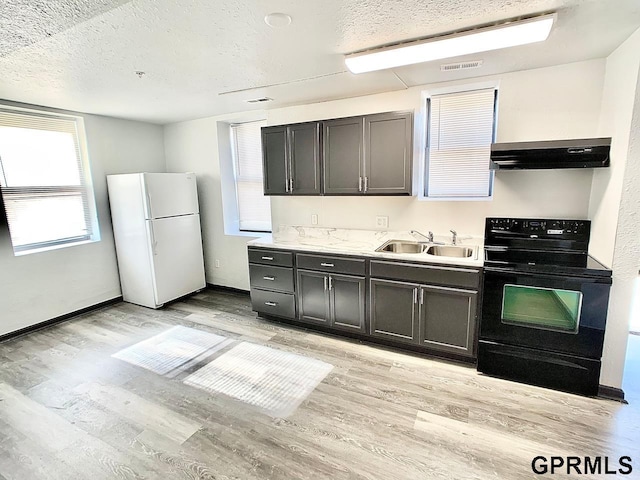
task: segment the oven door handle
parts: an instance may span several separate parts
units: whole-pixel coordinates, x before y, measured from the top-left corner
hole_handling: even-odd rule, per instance
[[[562,274],[531,272],[522,271],[516,267],[506,267],[488,266],[485,264],[483,268],[485,273],[485,277],[493,273],[497,274],[504,273],[520,276],[532,277],[536,278],[554,280],[562,279],[570,281],[574,283],[605,284],[612,285],[612,277],[599,277],[577,276]]]

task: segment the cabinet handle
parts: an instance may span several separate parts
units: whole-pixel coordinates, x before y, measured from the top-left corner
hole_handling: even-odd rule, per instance
[[[418,299],[417,298],[417,288],[414,288],[413,291],[413,303],[416,304],[417,304]]]
[[[274,281],[275,279],[275,277],[273,276],[263,276],[264,281],[265,280]]]
[[[273,261],[274,258],[272,257],[266,256],[262,256],[261,258],[262,260],[266,260]]]
[[[328,277],[329,291],[333,290],[332,289],[332,277],[330,276]]]
[[[325,277],[327,276],[323,277],[324,285],[324,290],[326,291],[328,288],[327,281],[327,277]]]
[[[320,265],[323,267],[334,267],[334,264],[332,263],[321,263]]]
[[[293,193],[294,189],[293,180],[292,176],[289,180],[289,193]]]
[[[276,302],[266,301],[268,302],[264,302],[265,305],[274,307],[278,305],[277,304]]]
[[[362,176],[359,177],[358,186],[358,191],[361,192],[362,190]]]
[[[424,303],[424,291],[422,288],[420,291],[420,305],[423,305]]]
[[[364,193],[366,193],[368,189],[368,178],[366,175],[364,178]]]

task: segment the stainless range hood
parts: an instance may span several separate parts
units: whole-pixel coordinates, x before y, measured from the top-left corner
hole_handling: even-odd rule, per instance
[[[597,138],[593,139],[586,139],[546,141],[507,143],[494,143],[491,147],[491,158],[490,169],[494,170],[533,169],[590,168],[599,167],[607,167],[611,164],[609,157],[611,138]]]

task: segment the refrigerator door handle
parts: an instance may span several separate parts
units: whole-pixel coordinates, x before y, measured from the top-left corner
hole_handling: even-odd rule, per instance
[[[149,228],[151,240],[152,253],[155,257],[157,254],[156,248],[157,244],[154,231],[153,224],[152,222],[149,222]]]

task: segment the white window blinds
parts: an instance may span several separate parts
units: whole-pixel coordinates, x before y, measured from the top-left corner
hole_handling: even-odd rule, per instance
[[[17,111],[0,109],[0,182],[13,246],[16,253],[82,241],[90,240],[93,233],[91,207],[93,200],[84,171],[76,118],[42,113]]]
[[[487,89],[436,95],[429,99],[429,110],[426,181],[426,197],[487,197],[491,195],[493,173],[489,170],[490,156],[490,146],[494,138],[494,118],[496,91],[492,88]]]
[[[261,127],[266,126],[266,121],[253,122],[231,125],[234,167],[237,194],[239,230],[246,231],[267,232],[271,231],[271,221],[270,198],[263,194],[262,154],[261,135]]]

